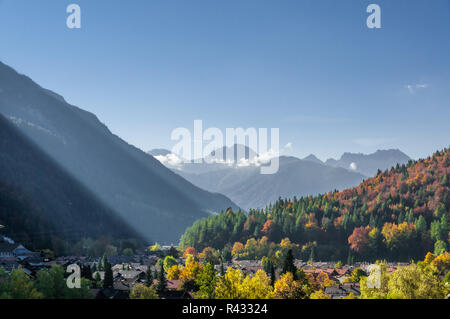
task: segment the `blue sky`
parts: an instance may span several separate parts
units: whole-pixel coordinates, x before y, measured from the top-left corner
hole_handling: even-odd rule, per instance
[[[71,103],[94,113],[116,134],[144,150],[162,147],[171,148],[170,132],[180,126],[192,129],[194,119],[202,119],[205,127],[280,127],[280,144],[292,143],[291,154],[302,157],[312,153],[323,159],[340,156],[345,151],[369,153],[378,149],[399,148],[414,158],[423,157],[450,144],[450,0],[419,1],[297,0],[163,0],[70,0],[0,0],[0,60],[32,78],[41,85],[62,95]],[[72,31],[66,27],[66,6],[72,3],[78,3],[82,10],[82,29]],[[372,3],[380,4],[382,11],[382,29],[368,29],[366,25],[366,7]]]

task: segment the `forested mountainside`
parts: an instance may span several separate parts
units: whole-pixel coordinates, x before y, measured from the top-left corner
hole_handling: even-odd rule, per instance
[[[250,210],[248,216],[241,212],[227,211],[219,215],[198,221],[181,237],[182,247],[192,246],[199,250],[209,247],[221,249],[241,249],[247,257],[260,258],[259,254],[266,254],[271,242],[278,242],[286,238],[298,244],[297,255],[301,259],[334,260],[373,260],[383,258],[395,261],[421,260],[428,251],[443,252],[449,248],[450,187],[450,149],[445,149],[428,158],[399,165],[383,172],[379,171],[376,176],[363,182],[359,186],[339,192],[330,192],[322,195],[288,199],[281,199],[263,209]]]
[[[49,248],[58,253],[63,253],[67,251],[68,246],[83,238],[98,238],[102,236],[113,238],[139,238],[139,235],[111,210],[104,205],[92,194],[70,176],[50,158],[42,152],[9,121],[0,114],[0,224],[6,226],[1,233],[14,239],[30,248],[37,249]]]
[[[124,141],[115,135],[91,113],[69,104],[60,96],[38,85],[26,76],[20,74],[4,64],[0,63],[0,113],[12,122],[42,150],[110,207],[132,227],[150,241],[154,240],[165,243],[176,242],[188,226],[198,219],[231,206],[237,210],[237,205],[221,194],[214,194],[196,187],[164,166],[151,156]]]

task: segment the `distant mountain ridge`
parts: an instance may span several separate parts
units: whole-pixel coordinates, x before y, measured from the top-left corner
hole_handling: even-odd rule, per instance
[[[279,159],[279,169],[277,173],[269,175],[264,175],[260,173],[260,168],[255,166],[222,169],[217,171],[200,174],[185,173],[182,169],[179,174],[200,187],[225,194],[240,206],[246,209],[265,207],[268,203],[276,201],[280,197],[290,197],[302,195],[312,195],[325,192],[336,189],[343,189],[358,184],[364,179],[363,175],[340,168],[335,168],[312,162],[304,161],[294,157],[281,156]]]
[[[319,159],[313,154],[308,155],[307,157],[303,158],[303,160],[317,163],[322,164],[324,164],[324,162],[323,162]]]
[[[169,162],[164,162],[168,155],[156,157],[161,160],[176,173],[188,180],[198,187],[226,195],[239,206],[245,209],[261,208],[271,202],[275,201],[280,197],[289,197],[297,195],[311,195],[336,189],[341,189],[354,186],[360,183],[366,177],[358,173],[341,168],[329,167],[322,163],[285,156],[279,156],[279,171],[271,175],[262,175],[259,167],[251,161],[259,155],[247,147],[234,145],[235,157],[233,163],[180,163],[171,166]],[[236,157],[236,150],[240,147],[244,151],[240,154],[245,154],[245,165],[240,165],[242,159]],[[226,148],[221,151],[225,152]]]
[[[404,153],[397,149],[392,149],[388,150],[378,150],[374,153],[370,154],[354,153],[344,153],[339,160],[329,159],[324,164],[335,167],[342,167],[356,171],[370,177],[376,175],[378,170],[385,171],[383,170],[389,169],[397,164],[405,164],[412,159]]]
[[[374,176],[378,169],[384,170],[398,164],[403,164],[409,161],[409,157],[398,150],[379,151],[368,155],[360,154],[344,153],[340,160],[329,160],[325,163],[312,154],[302,159],[286,156],[280,156],[280,169],[276,174],[264,176],[260,174],[259,167],[250,164],[242,166],[238,165],[240,158],[236,158],[236,150],[239,146],[244,150],[244,146],[234,145],[235,156],[233,165],[222,163],[178,163],[172,166],[170,161],[163,162],[175,172],[191,182],[198,187],[223,194],[227,196],[241,207],[247,209],[264,207],[271,202],[275,202],[279,197],[286,198],[294,196],[307,196],[356,186],[368,177],[371,169],[375,171]],[[246,158],[255,158],[257,154],[245,147],[245,151],[240,154],[246,154]],[[162,157],[165,159],[171,153],[167,153]],[[222,148],[224,153],[226,148]]]
[[[230,207],[239,208],[232,201],[220,194],[214,194],[196,187],[168,169],[157,160],[116,136],[91,113],[66,103],[62,97],[46,89],[42,88],[27,77],[19,74],[4,64],[0,62],[0,113],[16,124],[18,128],[46,153],[109,206],[113,208],[128,224],[149,240],[154,240],[164,243],[176,243],[181,233],[196,220]]]

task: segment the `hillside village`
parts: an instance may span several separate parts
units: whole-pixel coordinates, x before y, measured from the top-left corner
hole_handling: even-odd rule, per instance
[[[54,257],[47,253],[31,251],[22,245],[7,237],[0,237],[0,269],[9,274],[15,270],[22,270],[30,280],[34,280],[41,269],[50,269],[54,266],[59,266],[66,270],[69,265],[78,264],[82,270],[82,275],[91,281],[90,289],[92,298],[103,299],[128,299],[134,286],[139,284],[146,285],[150,274],[153,287],[158,284],[158,274],[161,270],[164,258],[168,256],[174,257],[177,263],[181,265],[186,263],[186,257],[180,256],[176,246],[163,246],[156,250],[138,251],[134,256],[107,256],[107,262],[111,265],[113,283],[109,287],[104,285],[105,279],[105,271],[100,265],[105,257],[94,258],[86,256],[64,256]],[[305,262],[301,260],[294,260],[295,267],[302,269],[307,274],[317,279],[326,275],[327,284],[323,291],[329,298],[338,299],[347,297],[351,294],[357,298],[360,294],[360,282],[352,282],[351,277],[355,269],[368,270],[369,263],[356,263],[352,265],[337,265],[332,262]],[[258,260],[239,260],[234,257],[231,261],[213,265],[218,277],[224,269],[233,269],[240,270],[245,275],[253,276],[259,271],[263,270],[262,262]],[[161,298],[170,299],[195,299],[195,294],[184,287],[181,279],[168,279],[165,274],[166,287],[163,292],[158,293]],[[400,264],[388,263],[388,273],[393,273],[399,266],[408,264]],[[276,278],[281,276],[281,269],[276,269]],[[70,273],[66,273],[66,279]]]

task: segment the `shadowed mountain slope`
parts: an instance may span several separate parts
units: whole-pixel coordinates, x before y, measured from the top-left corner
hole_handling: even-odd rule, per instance
[[[28,246],[35,248],[50,248],[60,252],[65,244],[69,244],[86,237],[97,238],[101,236],[107,236],[113,238],[119,238],[140,237],[121,218],[116,216],[113,211],[101,203],[92,193],[88,191],[78,182],[73,179],[67,172],[41,151],[10,122],[0,114],[0,224],[7,226],[1,232]]]
[[[11,121],[40,148],[115,211],[130,225],[146,238],[166,243],[176,242],[185,229],[196,220],[229,207],[238,207],[223,195],[211,193],[198,188],[163,166],[159,161],[116,136],[92,114],[65,102],[62,97],[41,87],[25,76],[19,74],[8,66],[0,63],[0,112]]]

